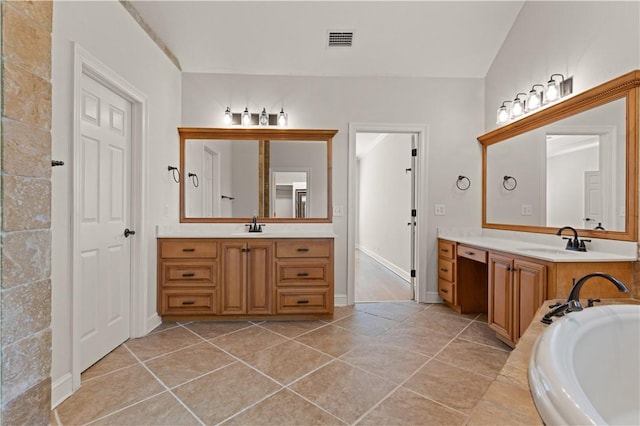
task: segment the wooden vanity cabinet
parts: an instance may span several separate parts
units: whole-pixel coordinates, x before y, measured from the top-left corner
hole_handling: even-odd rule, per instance
[[[158,244],[158,315],[177,315],[216,314],[218,310],[218,259],[218,246],[216,240],[204,239],[159,239]]]
[[[450,306],[459,311],[456,307],[456,244],[457,243],[445,240],[438,240],[438,293],[445,303]]]
[[[220,243],[221,253],[221,304],[220,315],[261,315],[274,313],[273,300],[273,245],[272,241],[254,240],[227,240]]]
[[[499,338],[511,346],[515,345],[534,317],[535,313],[546,298],[547,278],[547,268],[545,264],[537,263],[500,253],[490,252],[488,265],[488,288],[489,292],[488,311],[488,324],[496,333]]]

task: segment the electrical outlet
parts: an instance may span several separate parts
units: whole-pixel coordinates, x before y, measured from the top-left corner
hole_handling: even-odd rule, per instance
[[[445,205],[443,204],[435,204],[435,210],[434,214],[438,216],[442,216],[445,215],[446,211]]]
[[[524,216],[531,216],[532,214],[532,205],[526,204],[522,204],[521,209],[521,215]]]
[[[344,216],[344,207],[342,206],[334,206],[333,209],[333,216],[338,217]]]

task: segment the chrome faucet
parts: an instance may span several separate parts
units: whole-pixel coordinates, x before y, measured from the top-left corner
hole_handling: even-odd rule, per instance
[[[546,324],[551,324],[553,316],[562,316],[569,313],[584,310],[579,299],[579,295],[582,287],[588,280],[594,277],[598,277],[606,279],[616,286],[619,292],[629,292],[629,290],[624,283],[609,274],[600,272],[596,272],[585,275],[576,282],[575,280],[569,295],[565,303],[559,304],[551,305],[552,310],[545,314],[540,321]],[[592,306],[594,301],[600,301],[597,299],[590,299],[588,306]]]
[[[573,232],[573,240],[569,237],[561,237],[564,239],[568,239],[567,244],[565,249],[574,251],[587,252],[585,242],[591,242],[591,239],[586,239],[580,240],[577,231],[572,227],[568,226],[564,226],[557,231],[556,235],[560,236],[564,230],[569,230]]]
[[[248,227],[248,232],[262,232],[262,227],[267,226],[264,224],[258,224],[257,221],[257,216],[253,215],[252,222],[253,223],[244,225]]]

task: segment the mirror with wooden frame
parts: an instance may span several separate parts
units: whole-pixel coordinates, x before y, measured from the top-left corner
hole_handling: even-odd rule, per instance
[[[255,216],[262,222],[332,222],[331,212],[332,140],[338,130],[316,130],[260,128],[179,128],[180,142],[180,168],[183,178],[180,185],[180,221],[188,223],[248,222]]]
[[[637,209],[640,70],[636,70],[615,79],[540,110],[479,137],[483,154],[482,222],[484,228],[541,233],[555,233],[561,226],[571,226],[579,230],[580,236],[630,241],[637,241],[638,218]]]

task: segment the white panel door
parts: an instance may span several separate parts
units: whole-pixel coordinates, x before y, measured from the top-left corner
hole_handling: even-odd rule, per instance
[[[80,329],[80,358],[81,370],[85,370],[128,338],[130,327],[130,296],[131,274],[130,237],[125,239],[124,230],[130,226],[131,144],[131,103],[91,78],[83,74],[81,83],[80,122],[80,138],[76,163],[78,180],[76,186],[78,204],[76,210],[78,237],[78,249],[76,258],[79,282],[74,283],[80,288],[79,318],[76,323]]]
[[[602,180],[600,171],[584,171],[584,182],[585,186],[584,193],[585,196],[584,201],[585,202],[584,213],[585,228],[589,229],[594,228],[600,224],[604,227],[603,208]]]

